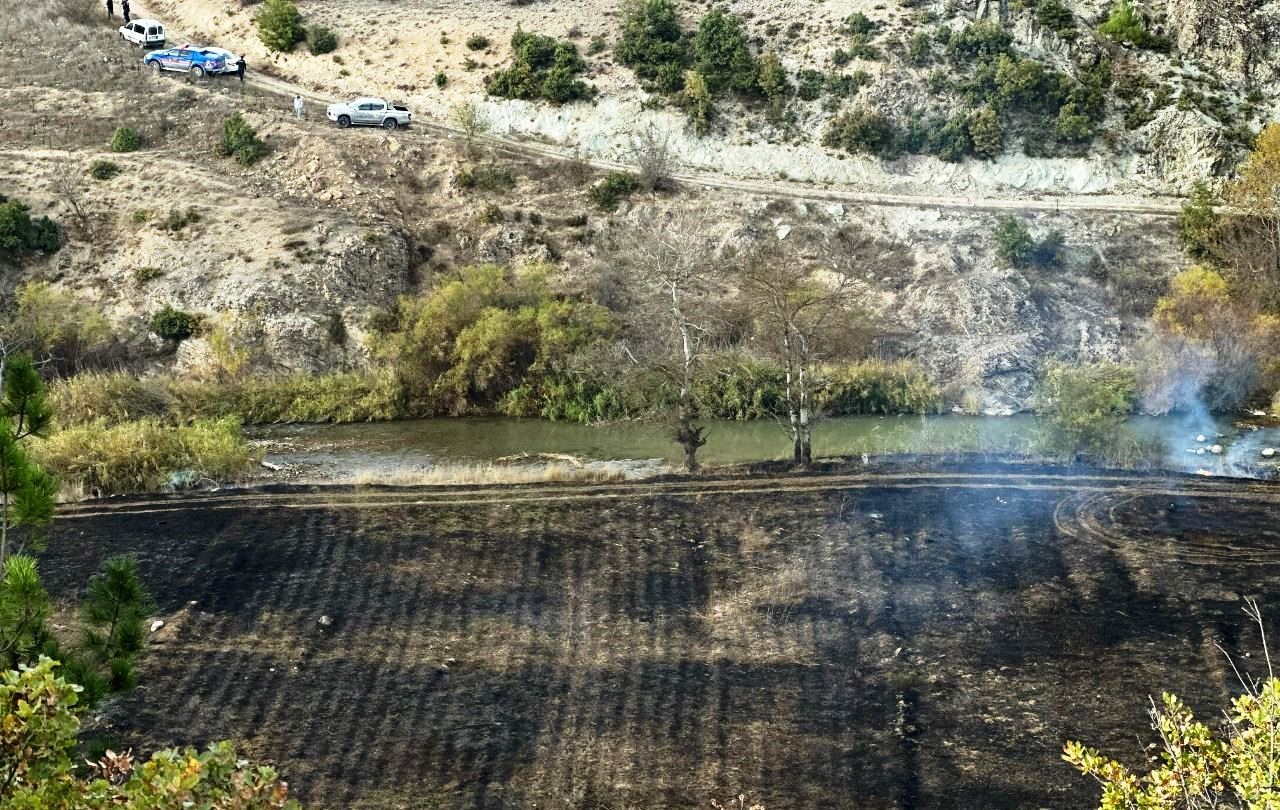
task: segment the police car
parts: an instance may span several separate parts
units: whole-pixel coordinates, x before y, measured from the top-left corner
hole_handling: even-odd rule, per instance
[[[219,74],[226,68],[224,57],[216,54],[210,54],[198,49],[182,47],[148,53],[142,62],[157,73],[163,70],[190,72],[198,77],[208,74]]]
[[[235,53],[225,49],[209,46],[203,46],[187,43],[178,47],[196,51],[207,57],[220,56],[223,60],[223,67],[219,72],[211,69],[205,72],[212,73],[235,73],[237,69],[237,63],[240,57]]]

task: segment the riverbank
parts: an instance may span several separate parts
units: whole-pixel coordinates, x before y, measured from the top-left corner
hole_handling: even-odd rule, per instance
[[[451,477],[464,482],[468,474],[495,467],[508,470],[514,479],[539,470],[601,474],[632,479],[676,471],[683,456],[662,422],[613,423],[605,427],[539,420],[473,418],[420,420],[352,425],[282,425],[249,427],[245,435],[273,469],[263,468],[252,479],[259,482],[330,483],[433,483]],[[948,456],[1030,458],[1045,421],[1030,414],[1002,418],[953,415],[930,416],[854,416],[819,421],[815,435],[815,454],[827,458],[944,457]],[[1161,454],[1128,466],[1245,478],[1269,477],[1280,473],[1280,456],[1264,458],[1265,449],[1280,447],[1280,424],[1227,418],[1140,417],[1128,420],[1116,446],[1162,447]],[[699,455],[712,468],[787,460],[790,452],[789,438],[774,420],[708,422],[708,442]]]

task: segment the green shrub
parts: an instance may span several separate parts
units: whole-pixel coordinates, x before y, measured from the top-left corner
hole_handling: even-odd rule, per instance
[[[301,15],[292,0],[265,0],[256,17],[259,38],[271,51],[288,52],[298,43],[306,38],[307,33],[303,25]]]
[[[1107,20],[1098,27],[1099,33],[1116,42],[1122,43],[1127,42],[1140,46],[1146,43],[1147,33],[1141,16],[1129,0],[1116,0]]]
[[[111,494],[118,494],[184,488],[205,479],[217,482],[232,480],[246,470],[254,457],[234,418],[213,421],[203,420],[187,425],[166,424],[152,417],[117,424],[101,421],[70,427],[53,434],[33,449],[38,461],[65,482]]]
[[[253,165],[269,152],[267,145],[259,139],[256,130],[237,112],[225,119],[221,137],[217,150],[220,155],[234,157],[237,162],[245,166]]]
[[[705,81],[697,71],[690,70],[685,73],[683,81],[684,90],[681,99],[681,105],[689,116],[695,132],[699,136],[705,135],[709,130],[714,108],[710,92]]]
[[[967,123],[968,131],[974,152],[981,157],[992,159],[1000,155],[1003,151],[1003,133],[998,114],[993,107],[986,107],[973,113],[969,118]]]
[[[1045,417],[1046,429],[1038,439],[1039,449],[1047,454],[1072,460],[1081,454],[1109,458],[1115,454],[1121,424],[1133,411],[1137,401],[1138,382],[1135,368],[1111,363],[1100,363],[1075,367],[1051,362],[1038,386],[1035,398],[1036,411]]]
[[[150,331],[164,339],[174,341],[180,341],[192,336],[199,321],[198,316],[176,309],[169,305],[165,305],[162,309],[153,314],[149,322]]]
[[[1196,181],[1191,188],[1187,202],[1183,205],[1177,221],[1177,227],[1179,238],[1184,247],[1193,258],[1203,259],[1210,255],[1214,234],[1220,222],[1217,210],[1220,201],[1210,187],[1203,181]]]
[[[810,101],[818,99],[825,88],[826,82],[824,74],[816,70],[810,69],[804,69],[796,73],[797,81],[796,95],[803,100]]]
[[[825,79],[825,86],[827,91],[833,98],[844,99],[856,95],[862,87],[870,83],[870,76],[866,71],[858,70],[851,74],[829,73]]]
[[[436,87],[442,89],[446,87],[448,83],[448,76],[442,71],[436,73],[433,80]]]
[[[1061,37],[1068,40],[1075,39],[1077,34],[1075,19],[1072,11],[1058,0],[1040,0],[1035,11],[1035,19],[1038,25],[1054,31]]]
[[[823,403],[823,410],[834,416],[870,414],[928,414],[941,412],[943,401],[940,389],[929,377],[919,364],[909,361],[888,362],[869,360],[860,363],[833,368],[828,373],[828,384]]]
[[[91,177],[96,180],[103,181],[109,180],[118,175],[121,171],[120,167],[113,162],[101,159],[92,161],[89,167],[88,172]]]
[[[33,252],[50,253],[55,252],[61,247],[61,233],[59,227],[45,215],[35,220],[30,215],[30,209],[27,205],[16,200],[10,200],[0,193],[0,258],[6,257],[16,259]]]
[[[872,21],[862,12],[855,12],[846,19],[845,24],[850,34],[857,36],[867,36],[876,32],[878,26]]]
[[[468,49],[477,51],[487,49],[490,45],[490,40],[485,36],[478,34],[473,34],[467,38],[465,45]]]
[[[455,182],[458,187],[464,189],[476,189],[493,193],[503,193],[515,187],[517,181],[510,171],[504,167],[496,164],[489,164],[473,167],[465,167],[458,172]]]
[[[136,151],[141,147],[141,140],[137,133],[131,128],[126,126],[122,126],[117,128],[113,135],[110,145],[111,151],[118,153],[124,153]]]
[[[894,126],[888,117],[877,111],[867,108],[859,108],[838,116],[831,121],[823,138],[823,145],[833,148],[841,148],[856,154],[869,154],[888,160],[900,156],[899,142]]]
[[[619,62],[633,69],[640,78],[658,81],[659,88],[666,92],[675,92],[682,89],[683,73],[688,57],[677,12],[671,0],[628,0],[622,8],[621,35],[614,50]]]
[[[926,31],[918,31],[908,40],[907,59],[914,66],[924,66],[932,62],[932,39]]]
[[[573,43],[557,42],[554,38],[525,32],[518,26],[512,38],[513,62],[511,66],[488,77],[486,81],[488,93],[499,97],[529,100],[544,99],[557,104],[591,96],[591,88],[576,77],[587,67]]]
[[[994,232],[997,256],[1008,266],[1018,268],[1028,266],[1035,250],[1035,242],[1024,222],[1016,216],[1010,216],[1001,220]]]
[[[321,55],[331,53],[338,48],[338,36],[330,29],[320,25],[314,25],[307,28],[305,36],[309,51],[314,55]]]
[[[717,93],[724,89],[732,89],[742,92],[752,92],[757,86],[758,65],[750,50],[740,17],[730,14],[720,8],[715,8],[702,18],[692,44],[692,52],[694,67],[705,80],[711,93]]]
[[[189,208],[184,211],[177,208],[171,208],[165,218],[165,219],[157,223],[159,227],[173,232],[177,232],[181,231],[191,224],[199,222],[201,218],[199,213],[193,208]]]
[[[948,56],[954,63],[970,63],[980,60],[994,60],[1003,54],[1011,53],[1012,37],[999,23],[987,20],[981,20],[971,24],[964,29],[950,33],[947,43]]]
[[[592,187],[589,193],[590,199],[600,208],[604,210],[611,210],[615,208],[620,200],[626,197],[639,188],[639,181],[635,176],[627,172],[612,172]]]

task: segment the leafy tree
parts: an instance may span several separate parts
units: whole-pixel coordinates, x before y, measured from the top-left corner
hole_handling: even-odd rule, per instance
[[[321,25],[314,25],[307,28],[305,36],[309,51],[314,55],[321,55],[330,53],[338,48],[338,36],[330,29]]]
[[[20,527],[33,529],[47,525],[52,521],[57,481],[30,458],[24,442],[30,437],[44,435],[52,420],[52,414],[45,401],[43,384],[30,358],[20,355],[0,358],[0,378],[3,382],[3,397],[0,401],[0,564],[7,559],[11,531]]]
[[[994,60],[1003,54],[1011,53],[1012,37],[999,23],[987,20],[980,20],[959,31],[952,32],[947,41],[947,52],[951,60],[958,64],[969,63],[980,60]]]
[[[268,153],[269,148],[258,136],[256,130],[244,119],[240,113],[236,112],[224,120],[223,128],[217,151],[223,156],[234,157],[237,162],[245,166],[253,165]]]
[[[709,130],[713,109],[713,104],[709,88],[705,80],[699,72],[691,70],[684,73],[682,103],[693,125],[695,133],[700,136],[705,135]]]
[[[576,78],[587,66],[572,43],[558,42],[552,37],[529,33],[518,26],[511,40],[514,61],[511,66],[488,77],[487,89],[490,94],[501,97],[528,100],[545,99],[557,104],[589,96],[592,89]]]
[[[684,67],[687,61],[687,50],[677,11],[671,0],[630,0],[622,7],[622,32],[614,51],[621,63],[630,67],[642,78],[656,80],[660,89],[666,92],[681,90]]]
[[[58,226],[46,216],[36,219],[31,219],[29,206],[15,200],[9,200],[0,193],[0,259],[7,257],[17,259],[30,252],[53,253],[61,247],[61,232]]]
[[[758,66],[751,53],[741,19],[721,8],[715,8],[702,17],[693,42],[693,55],[694,67],[704,78],[711,93],[717,93],[724,89],[729,88],[742,92],[750,92],[757,87]]]
[[[999,116],[995,109],[989,106],[972,114],[969,118],[967,126],[969,134],[975,153],[982,157],[990,159],[997,157],[1003,152],[1003,131],[1000,124]]]
[[[1040,0],[1035,9],[1035,20],[1038,25],[1052,30],[1065,39],[1075,39],[1077,34],[1074,15],[1070,9],[1057,0]]]
[[[1089,116],[1081,113],[1074,102],[1069,102],[1061,107],[1055,122],[1055,132],[1060,139],[1070,142],[1082,142],[1091,139],[1096,131],[1095,121]]]
[[[850,34],[857,36],[867,36],[873,34],[877,29],[877,25],[862,12],[855,12],[846,19],[846,26]]]
[[[1220,202],[1208,184],[1203,181],[1196,181],[1191,187],[1187,202],[1183,205],[1177,221],[1177,228],[1179,237],[1187,251],[1193,258],[1204,259],[1211,255],[1215,231],[1220,223],[1217,211]]]
[[[1018,217],[1010,216],[1001,220],[994,232],[997,256],[1008,266],[1018,268],[1028,266],[1035,249],[1035,242],[1024,222]]]
[[[229,743],[217,743],[201,754],[193,749],[160,751],[144,764],[136,767],[131,755],[109,752],[82,776],[77,766],[77,736],[80,725],[76,712],[80,702],[79,688],[58,674],[56,661],[46,657],[30,668],[7,671],[0,679],[0,805],[11,810],[105,810],[122,807],[137,810],[189,807],[213,810],[296,810],[298,803],[288,798],[288,787],[273,769],[240,761]]]
[[[1130,0],[1116,0],[1107,20],[1098,27],[1098,31],[1104,36],[1116,42],[1122,43],[1127,42],[1140,46],[1148,43],[1148,35],[1141,16]]]
[[[789,87],[786,71],[775,51],[767,51],[760,57],[757,81],[760,90],[768,101],[770,114],[775,120],[781,118],[785,97]]]
[[[260,39],[271,51],[288,52],[298,43],[306,39],[306,30],[303,24],[301,15],[292,0],[266,0],[255,18]]]
[[[871,154],[884,159],[895,159],[900,153],[899,142],[892,123],[888,117],[878,111],[863,107],[840,115],[832,120],[823,138],[823,144],[829,147],[839,147],[851,152]]]
[[[1104,456],[1112,453],[1119,438],[1119,429],[1124,420],[1132,413],[1137,401],[1137,376],[1134,368],[1111,363],[1101,363],[1079,366],[1050,363],[1037,390],[1035,404],[1037,412],[1044,416],[1047,428],[1039,441],[1041,449],[1051,454],[1074,460],[1080,454]]]

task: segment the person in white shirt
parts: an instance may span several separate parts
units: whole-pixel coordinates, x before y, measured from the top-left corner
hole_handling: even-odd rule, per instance
[[[300,95],[296,95],[294,101],[294,109],[296,118],[300,120],[304,119],[304,103],[302,98]]]

